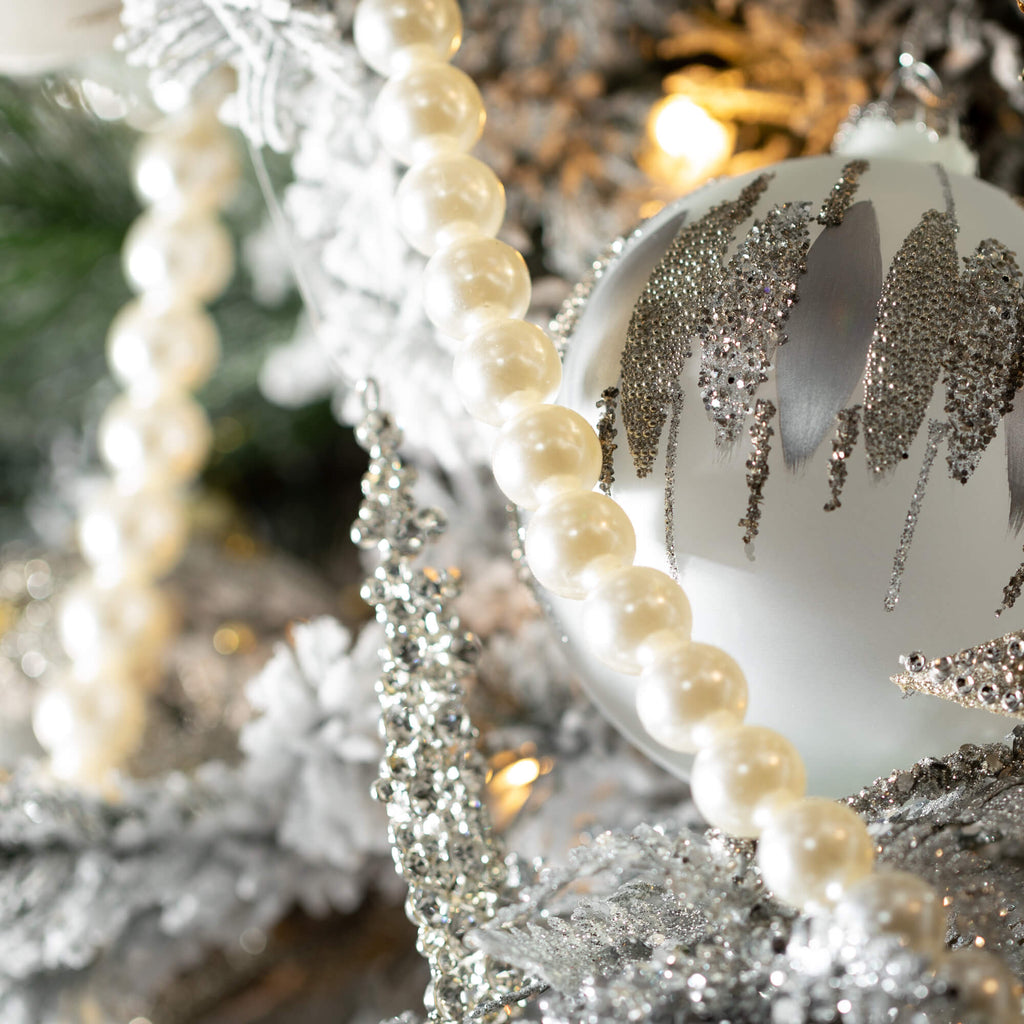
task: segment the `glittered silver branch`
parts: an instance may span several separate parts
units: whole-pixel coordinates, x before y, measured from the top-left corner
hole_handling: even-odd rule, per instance
[[[478,735],[466,712],[463,682],[471,672],[476,639],[462,629],[450,606],[459,586],[457,573],[413,567],[425,544],[444,530],[443,516],[436,510],[418,507],[412,494],[415,473],[397,454],[401,435],[389,416],[372,407],[356,430],[357,439],[370,455],[370,465],[363,479],[364,498],[352,535],[357,545],[378,552],[381,562],[362,590],[385,629],[381,676],[378,684],[385,749],[375,794],[386,808],[395,867],[409,885],[406,912],[418,930],[418,949],[430,965],[431,979],[425,1001],[432,1019],[442,1024],[462,1020],[484,1002],[522,987],[520,974],[496,966],[485,953],[466,947],[465,934],[489,920],[498,908],[511,900],[513,883],[501,844],[493,833],[485,799],[486,764],[477,746]]]

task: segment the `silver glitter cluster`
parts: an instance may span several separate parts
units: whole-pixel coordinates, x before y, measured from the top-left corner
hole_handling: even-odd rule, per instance
[[[942,358],[946,391],[945,411],[949,417],[950,429],[947,460],[951,477],[965,483],[976,468],[985,450],[995,437],[1000,421],[1012,407],[1014,396],[1022,383],[1024,340],[1021,330],[1021,273],[1013,253],[994,238],[981,241],[974,253],[964,259],[965,268],[960,281],[960,295],[955,307],[958,315],[957,329]]]
[[[680,377],[686,360],[692,353],[693,341],[706,332],[711,300],[722,280],[724,258],[736,228],[747,219],[772,177],[763,174],[745,187],[737,199],[721,203],[696,222],[682,226],[651,275],[634,308],[621,358],[622,416],[637,475],[644,478],[652,471],[669,411],[681,404]]]
[[[749,495],[746,515],[737,524],[744,529],[743,542],[750,557],[753,553],[752,545],[759,531],[759,525],[762,513],[763,491],[769,475],[769,456],[771,448],[771,439],[775,432],[771,422],[777,409],[769,399],[758,399],[754,412],[754,420],[749,429],[752,446],[752,451],[746,462],[746,476]]]
[[[840,178],[833,187],[832,191],[823,204],[817,216],[817,220],[820,224],[831,227],[839,226],[843,221],[846,212],[851,204],[856,193],[860,177],[866,172],[869,166],[868,162],[863,160],[853,160],[844,167]]]
[[[928,435],[925,452],[908,508],[893,561],[893,565],[884,604],[887,611],[893,611],[899,600],[903,577],[931,471],[941,443],[948,435],[949,427],[945,422],[933,420],[929,422]]]
[[[566,867],[543,871],[539,883],[472,937],[477,945],[548,982],[552,989],[538,1000],[539,1017],[548,1024],[620,1024],[624,1021],[647,1021],[662,1024],[733,1021],[745,1024],[802,1024],[837,1021],[876,1024],[958,1020],[955,994],[933,975],[921,957],[886,942],[853,943],[825,919],[800,917],[776,902],[764,888],[753,860],[753,845],[669,824],[639,829],[631,835],[607,833],[589,847],[577,849]]]
[[[947,943],[954,948],[980,946],[1000,954],[1017,977],[1024,975],[1024,861],[1019,854],[1024,844],[1024,727],[1018,725],[1003,742],[980,746],[967,743],[948,756],[926,758],[906,770],[895,771],[848,799],[848,804],[868,821],[881,864],[916,873],[930,881],[940,892],[949,911]]]
[[[617,432],[615,421],[619,392],[618,387],[610,386],[605,388],[597,404],[601,411],[597,427],[597,434],[601,449],[601,470],[599,480],[599,487],[603,493],[610,494],[614,479],[614,453],[618,446],[614,443]]]
[[[951,214],[929,209],[901,245],[887,273],[878,307],[880,313],[869,351],[865,383],[864,435],[870,470],[879,476],[908,457],[908,451],[922,424],[941,366],[940,361],[961,311],[956,307],[958,276],[955,220]]]
[[[918,692],[952,701],[970,708],[978,708],[1019,718],[1024,717],[1024,631],[1016,631],[981,645],[931,658],[919,651],[900,657],[905,670],[891,680],[905,692]]]
[[[858,404],[843,410],[837,416],[835,435],[832,442],[832,451],[829,459],[828,480],[831,498],[823,507],[825,511],[834,511],[841,506],[841,495],[849,470],[848,461],[856,444],[859,430],[862,407]]]
[[[759,386],[767,381],[777,348],[786,340],[782,329],[796,295],[798,281],[806,269],[805,260],[809,245],[810,202],[797,202],[774,207],[761,222],[756,220],[729,264],[711,298],[708,330],[702,341],[698,384],[705,409],[716,427],[716,444],[729,446],[737,440]]]
[[[431,1019],[440,1023],[462,1020],[484,1000],[519,987],[517,972],[496,969],[484,953],[466,948],[464,935],[487,921],[510,896],[512,881],[501,846],[493,833],[484,799],[486,764],[477,747],[478,735],[466,712],[464,686],[476,649],[475,638],[462,629],[450,606],[458,591],[457,573],[415,568],[413,562],[427,543],[445,529],[440,512],[418,506],[411,492],[416,473],[397,455],[401,434],[388,415],[372,407],[356,430],[357,441],[371,456],[362,486],[364,499],[351,535],[359,547],[376,550],[382,560],[361,591],[383,625],[382,673],[377,685],[385,750],[375,794],[387,810],[389,835],[396,868],[409,886],[405,912],[418,929],[417,947],[430,966],[431,980],[425,1000]]]

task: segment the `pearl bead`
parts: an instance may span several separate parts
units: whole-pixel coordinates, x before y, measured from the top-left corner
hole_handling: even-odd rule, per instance
[[[34,732],[41,745],[51,756],[51,770],[59,778],[89,785],[100,784],[114,767],[137,747],[143,735],[145,718],[145,697],[141,692],[130,687],[109,683],[91,688],[53,686],[44,691],[37,702],[33,717]]]
[[[563,597],[583,598],[600,577],[593,572],[592,567],[599,559],[602,570],[611,565],[618,569],[631,564],[635,554],[636,538],[630,519],[617,503],[603,494],[591,491],[573,491],[559,496],[541,506],[530,519],[525,538],[526,559],[533,574],[541,585]]]
[[[672,750],[694,752],[707,744],[721,730],[739,726],[746,711],[748,693],[746,680],[739,666],[725,651],[707,644],[692,643],[667,650],[643,670],[636,696],[636,709],[643,727],[657,742]]]
[[[126,236],[122,252],[124,273],[133,289],[169,303],[189,299],[205,302],[216,298],[229,283],[234,269],[234,254],[231,236],[219,221],[197,214],[173,217],[151,211],[137,218]]]
[[[562,491],[576,489],[589,490],[597,482],[601,461],[600,445],[593,429],[582,416],[569,409],[554,405],[538,405],[527,408],[504,425],[495,442],[492,452],[493,471],[499,488],[515,503],[530,510]]]
[[[373,118],[379,140],[385,151],[400,163],[410,165],[442,153],[467,152],[477,143],[483,130],[485,115],[482,98],[473,80],[462,71],[447,64],[436,63],[417,66],[385,82],[376,102]]]
[[[689,640],[692,618],[689,602],[681,587],[665,573],[652,568],[632,566],[620,569],[602,578],[583,602],[583,628],[590,652],[611,668],[627,674],[638,674],[654,656],[659,641],[668,633],[683,640]]]
[[[123,583],[115,587],[101,587],[87,577],[71,584],[61,597],[57,619],[58,634],[63,647],[72,660],[93,664],[103,662],[114,652],[123,651],[132,665],[150,666],[163,650],[172,633],[173,615],[167,599],[159,589],[139,583]]]
[[[355,45],[363,60],[380,75],[387,77],[403,70],[418,59],[435,58],[443,61],[453,56],[461,43],[462,21],[458,4],[451,0],[362,0],[356,7],[353,26]]]
[[[806,788],[805,768],[797,750],[785,737],[765,727],[743,726],[715,735],[694,759],[690,782],[692,797],[698,809],[710,825],[740,837],[754,837],[760,832],[772,807],[784,802],[800,799]]]
[[[239,164],[234,144],[211,113],[166,126],[145,139],[137,149],[133,169],[134,184],[140,199],[166,212],[179,213],[183,211],[210,212],[227,204],[234,192],[239,176]]]
[[[153,398],[166,391],[194,390],[207,381],[219,357],[219,341],[216,325],[204,311],[191,305],[157,306],[137,300],[127,304],[114,319],[107,340],[108,362],[115,377],[138,398]]]
[[[851,940],[862,943],[877,937],[893,937],[903,945],[930,957],[936,956],[944,951],[947,917],[939,896],[934,888],[918,876],[906,871],[879,870],[870,874],[847,889],[836,903],[833,913],[835,922]]]
[[[462,236],[495,236],[505,216],[505,193],[501,182],[489,167],[472,156],[457,153],[441,155],[412,167],[403,177],[395,195],[397,222],[408,243],[426,256],[432,255],[439,249]]]
[[[100,453],[125,487],[159,486],[164,487],[190,480],[199,472],[207,456],[211,442],[211,429],[203,408],[189,396],[169,394],[150,402],[143,402],[126,395],[117,397],[102,415],[98,431]]]
[[[834,903],[849,886],[870,872],[874,855],[873,844],[863,820],[847,806],[825,798],[811,797],[777,808],[768,816],[759,840],[757,858],[765,884],[779,898],[799,908]]]
[[[83,557],[93,566],[96,577],[102,583],[111,584],[126,579],[154,579],[164,574],[176,565],[184,551],[187,540],[187,524],[184,506],[179,496],[171,492],[148,490],[132,494],[123,494],[113,487],[107,487],[94,494],[81,511],[78,523],[78,540]]]
[[[936,976],[944,982],[955,996],[958,1010],[957,1021],[966,1017],[983,1020],[988,1024],[1020,1024],[1023,1018],[1020,1010],[1021,983],[996,954],[977,948],[962,948],[942,957],[935,965]]]
[[[531,288],[529,273],[523,258],[517,250],[493,238],[472,238],[457,241],[438,251],[428,262],[423,275],[424,308],[429,319],[444,333],[455,338],[464,339],[494,321],[521,318],[529,307]]]
[[[453,367],[454,384],[467,410],[477,419],[498,427],[513,415],[518,405],[547,402],[556,394],[561,382],[561,364],[554,345],[542,329],[523,320],[504,320],[489,325],[475,335],[456,354]]]

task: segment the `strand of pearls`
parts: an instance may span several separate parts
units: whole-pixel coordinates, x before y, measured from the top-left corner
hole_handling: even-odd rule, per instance
[[[190,394],[208,380],[220,355],[217,328],[203,307],[226,288],[234,269],[233,242],[216,213],[232,198],[239,171],[234,145],[208,102],[164,124],[138,146],[134,166],[134,185],[146,208],[131,227],[121,250],[125,275],[136,296],[115,316],[106,343],[110,370],[124,390],[106,409],[99,424],[98,447],[111,476],[84,499],[77,525],[79,548],[88,568],[65,592],[58,613],[58,633],[70,663],[39,697],[33,725],[55,776],[87,786],[104,787],[111,771],[138,747],[144,731],[146,692],[159,681],[164,653],[175,627],[169,598],[155,585],[182,557],[187,541],[187,490],[206,462],[212,433],[204,410]]]
[[[429,258],[424,275],[424,305],[431,321],[457,344],[453,379],[466,408],[474,417],[497,428],[492,465],[498,486],[514,503],[534,511],[525,538],[526,560],[539,582],[559,595],[584,600],[585,629],[594,653],[614,670],[639,677],[636,692],[638,715],[654,739],[672,749],[696,752],[691,781],[693,799],[709,823],[740,837],[758,837],[758,862],[766,885],[781,899],[805,911],[828,912],[850,938],[888,937],[933,958],[937,973],[957,988],[965,1007],[998,1024],[1021,1020],[1019,986],[998,957],[979,949],[945,954],[946,916],[936,891],[915,875],[900,871],[872,872],[874,846],[863,821],[845,805],[805,795],[807,776],[799,753],[785,737],[767,728],[742,724],[748,699],[745,675],[727,652],[690,640],[690,605],[681,587],[662,571],[633,565],[636,542],[630,519],[612,499],[596,491],[602,456],[595,429],[574,411],[551,403],[560,387],[561,367],[555,346],[543,331],[524,320],[532,290],[522,254],[495,238],[504,214],[504,190],[492,171],[468,153],[480,137],[486,115],[479,92],[469,77],[448,63],[461,42],[461,16],[454,0],[360,0],[354,20],[355,43],[366,62],[386,78],[373,117],[384,150],[409,167],[397,191],[397,222],[410,244]]]

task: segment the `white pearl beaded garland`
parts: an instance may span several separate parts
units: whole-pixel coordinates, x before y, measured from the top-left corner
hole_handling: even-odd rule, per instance
[[[450,337],[463,341],[476,331],[497,320],[518,319],[525,315],[530,302],[531,284],[525,261],[517,250],[495,238],[475,237],[455,241],[437,252],[427,264],[423,279],[425,309],[430,320]]]
[[[632,525],[620,506],[605,495],[593,491],[575,490],[559,496],[542,505],[531,518],[524,541],[526,556],[531,570],[541,585],[562,596],[578,599],[585,597],[608,571],[631,565],[635,554],[636,540]]]
[[[432,58],[443,61],[453,56],[461,43],[462,21],[460,9],[454,0],[363,0],[356,8],[353,27],[355,43],[362,57],[382,77],[400,73],[417,62]]]
[[[879,870],[863,878],[848,888],[838,900],[834,909],[834,919],[841,931],[853,941],[861,943],[874,938],[890,937],[907,947],[933,958],[944,952],[948,918],[937,893],[921,877],[905,871]]]
[[[188,393],[208,379],[220,350],[216,327],[200,305],[222,292],[233,271],[233,242],[214,214],[229,199],[239,173],[233,147],[210,107],[173,122],[140,144],[134,165],[135,188],[148,207],[129,230],[122,253],[126,276],[138,295],[114,319],[106,342],[112,373],[125,389],[104,412],[98,428],[98,447],[113,476],[111,483],[92,492],[80,511],[78,530],[80,550],[91,571],[66,589],[58,613],[58,633],[70,663],[65,673],[43,692],[33,721],[54,775],[88,786],[107,787],[110,772],[141,742],[144,726],[144,690],[159,680],[164,649],[173,633],[174,615],[166,597],[153,583],[176,566],[187,544],[187,520],[183,489],[196,477],[208,454],[212,432],[204,410]]]
[[[742,722],[747,706],[747,683],[740,667],[727,653],[711,645],[694,642],[665,651],[643,670],[636,696],[636,708],[641,721],[653,738],[671,749],[694,752],[708,745],[715,734],[737,726]]]
[[[798,907],[811,908],[834,903],[850,885],[870,872],[875,851],[863,820],[851,808],[826,798],[809,797],[768,810],[759,839],[757,858],[766,885],[780,898]]]
[[[444,67],[444,46],[418,46],[433,30],[417,29],[416,44],[389,26],[404,24],[409,0],[361,0],[356,16],[356,43],[367,62],[388,76],[376,114],[383,147],[402,163],[413,164],[400,188],[399,219],[403,232],[427,254],[439,244],[424,273],[425,313],[444,334],[466,343],[456,355],[458,388],[471,414],[501,428],[491,454],[497,484],[512,501],[536,512],[526,532],[526,555],[539,580],[561,595],[584,600],[584,631],[596,656],[623,673],[642,673],[637,692],[638,713],[656,738],[676,750],[698,750],[691,781],[694,801],[710,823],[734,834],[760,838],[759,861],[764,879],[779,897],[801,908],[839,903],[845,924],[893,934],[924,953],[937,950],[938,915],[928,886],[885,877],[869,886],[874,849],[862,821],[849,808],[821,798],[804,798],[806,775],[801,757],[791,742],[768,728],[741,725],[748,693],[742,671],[724,651],[690,642],[691,608],[680,586],[658,570],[632,566],[636,539],[627,517],[611,499],[592,493],[600,468],[600,446],[592,426],[570,410],[548,404],[548,377],[539,368],[558,356],[550,339],[533,334],[526,357],[522,339],[530,329],[508,324],[524,316],[530,299],[529,280],[520,254],[490,237],[496,229],[491,218],[468,214],[429,164],[440,152],[466,152],[476,140],[469,126],[484,123],[458,73]],[[978,992],[991,1021],[1021,1020],[1017,1009],[1003,1013],[1006,978],[962,960],[950,973]],[[439,190],[435,201],[423,193],[432,181]],[[881,908],[888,895],[894,907],[887,917]],[[497,320],[503,325],[480,341]],[[357,27],[364,16],[372,30]]]
[[[396,193],[396,210],[400,229],[411,246],[427,256],[433,255],[437,250],[461,237],[485,236],[493,237],[500,227],[505,215],[505,193],[501,182],[488,166],[475,158],[462,153],[440,155],[415,166],[404,176]]]

